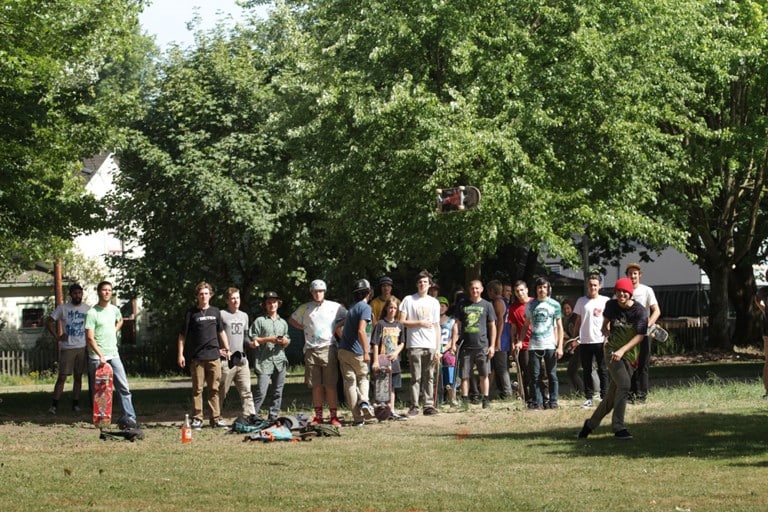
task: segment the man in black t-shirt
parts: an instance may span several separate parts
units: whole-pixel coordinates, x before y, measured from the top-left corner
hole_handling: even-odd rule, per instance
[[[219,309],[210,305],[212,289],[208,283],[202,282],[196,286],[197,305],[188,310],[180,330],[178,340],[178,363],[181,368],[186,368],[185,345],[188,345],[187,352],[191,361],[190,369],[192,378],[193,401],[192,428],[199,431],[203,424],[203,406],[202,394],[204,383],[208,388],[208,404],[211,426],[215,428],[226,428],[227,426],[220,413],[219,391],[221,376],[221,358],[229,359],[228,341]]]

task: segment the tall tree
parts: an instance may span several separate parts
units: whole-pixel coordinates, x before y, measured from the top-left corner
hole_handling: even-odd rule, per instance
[[[29,266],[33,261],[61,254],[73,237],[84,230],[96,227],[99,208],[93,199],[85,193],[78,176],[82,158],[102,150],[112,125],[99,105],[102,81],[110,66],[116,66],[138,33],[138,14],[142,0],[64,0],[42,4],[31,0],[4,1],[0,13],[0,103],[4,114],[0,123],[0,205],[0,275]]]

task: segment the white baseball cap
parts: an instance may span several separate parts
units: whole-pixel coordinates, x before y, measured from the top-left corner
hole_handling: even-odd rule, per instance
[[[310,285],[310,291],[322,290],[326,290],[327,289],[326,284],[323,280],[317,279],[313,281],[312,281]]]

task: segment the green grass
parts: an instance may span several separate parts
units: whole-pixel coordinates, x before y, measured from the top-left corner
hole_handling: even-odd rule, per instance
[[[22,391],[0,388],[0,490],[4,510],[269,510],[433,510],[437,511],[512,510],[643,510],[676,511],[763,510],[768,499],[766,486],[768,402],[761,401],[762,387],[753,375],[756,366],[711,365],[707,370],[652,368],[652,375],[675,383],[654,389],[647,405],[628,407],[627,422],[635,440],[624,442],[614,440],[607,419],[587,441],[574,438],[589,413],[580,409],[581,400],[563,401],[561,410],[536,412],[524,410],[515,402],[495,402],[489,412],[473,406],[469,412],[446,412],[438,416],[342,429],[342,437],[318,439],[306,443],[244,444],[242,435],[228,435],[208,429],[196,433],[190,445],[180,444],[178,424],[191,403],[187,382],[174,379],[133,381],[135,407],[146,426],[146,440],[133,443],[98,440],[98,432],[87,423],[87,416],[68,413],[53,418],[45,414],[51,389]],[[309,394],[295,375],[286,389],[288,403],[304,411]],[[230,419],[237,414],[237,398],[232,390],[226,413]]]

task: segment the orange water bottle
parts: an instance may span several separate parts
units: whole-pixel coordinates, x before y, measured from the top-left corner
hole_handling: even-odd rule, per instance
[[[192,440],[192,431],[188,413],[187,415],[186,413],[184,422],[181,428],[181,443],[190,443]]]

